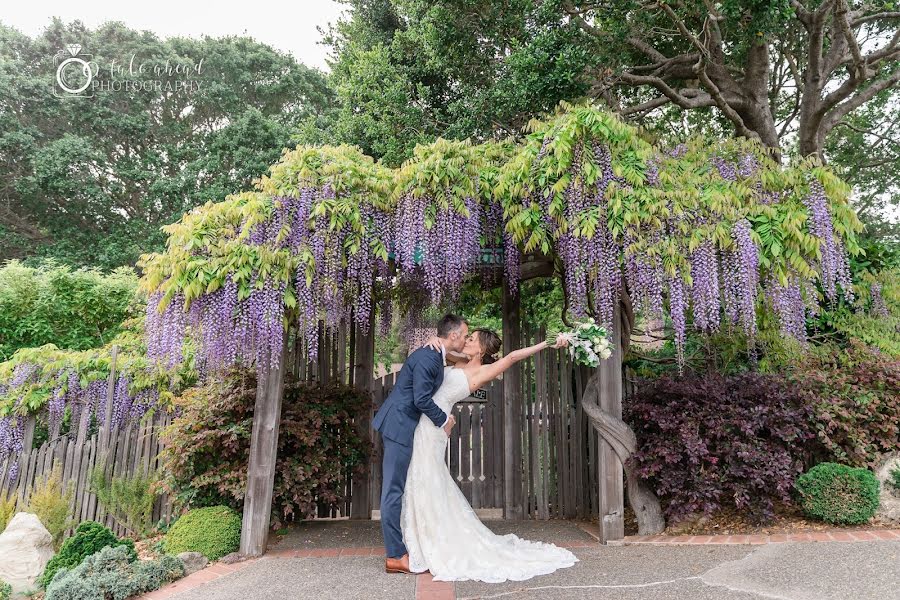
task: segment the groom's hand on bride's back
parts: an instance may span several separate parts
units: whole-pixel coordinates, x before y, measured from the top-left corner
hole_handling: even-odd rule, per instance
[[[455,415],[449,415],[448,419],[443,427],[445,434],[449,437],[454,426],[456,422]]]

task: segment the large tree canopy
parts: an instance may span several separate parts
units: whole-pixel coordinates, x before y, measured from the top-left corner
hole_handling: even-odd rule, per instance
[[[0,259],[50,254],[71,263],[109,268],[132,263],[140,253],[161,247],[164,239],[158,227],[177,219],[192,207],[249,187],[279,156],[301,121],[322,111],[331,99],[322,74],[249,38],[159,39],[151,33],[132,30],[119,23],[107,23],[92,31],[77,21],[67,25],[56,19],[39,37],[31,38],[0,24],[0,187]],[[199,82],[199,89],[172,91],[162,88],[96,91],[92,98],[60,97],[54,93],[54,56],[72,42],[81,45],[97,70],[95,81],[109,84],[113,64],[127,69],[133,53],[138,64],[201,65],[191,77]]]
[[[692,0],[675,2],[623,0],[606,1],[553,0],[548,2],[476,2],[405,0],[351,0],[350,18],[336,26],[329,39],[336,51],[335,73],[344,101],[368,96],[368,104],[355,104],[363,120],[374,103],[383,110],[394,102],[388,95],[379,101],[358,78],[363,55],[376,60],[395,86],[404,83],[412,111],[422,110],[411,122],[454,129],[484,130],[487,125],[515,128],[525,118],[562,100],[585,94],[600,98],[625,115],[644,115],[671,104],[685,110],[714,108],[738,135],[757,139],[770,148],[781,149],[796,139],[800,155],[822,154],[827,136],[843,119],[900,81],[900,14],[891,3],[846,0],[749,2],[731,0],[721,3]]]
[[[348,0],[348,16],[334,26],[327,40],[334,49],[331,80],[339,106],[323,124],[332,140],[361,145],[365,152],[394,166],[410,156],[415,144],[436,137],[488,139],[497,133],[517,135],[533,114],[551,109],[561,100],[595,97],[664,140],[677,140],[698,133],[754,137],[784,155],[815,155],[832,163],[855,190],[862,217],[869,222],[883,220],[884,205],[896,205],[899,198],[894,165],[900,146],[897,136],[900,68],[900,13],[889,3],[846,0],[754,2],[639,2],[630,0],[603,2],[569,0],[494,2],[399,0]]]
[[[862,227],[848,203],[849,188],[825,167],[809,161],[787,169],[772,161],[763,148],[753,142],[694,140],[669,150],[656,149],[641,138],[639,131],[606,112],[587,106],[566,107],[558,115],[532,124],[534,133],[519,147],[440,140],[417,148],[414,157],[399,170],[387,171],[352,147],[301,147],[287,153],[255,190],[197,209],[171,228],[168,252],[144,257],[144,284],[152,298],[148,306],[148,331],[153,356],[178,361],[184,336],[191,330],[200,342],[200,356],[211,367],[239,362],[261,366],[265,359],[278,360],[286,325],[296,324],[315,354],[313,329],[321,318],[329,328],[350,317],[366,327],[371,320],[373,289],[409,285],[429,290],[431,303],[454,298],[465,277],[480,272],[481,250],[505,245],[507,258],[532,251],[554,257],[565,282],[569,312],[575,318],[592,313],[608,324],[624,283],[642,310],[672,315],[681,348],[688,316],[704,331],[733,325],[754,336],[757,310],[774,309],[785,332],[804,339],[804,318],[824,298],[852,294],[846,254],[859,252],[854,234]],[[518,260],[506,261],[506,277],[515,279]],[[391,276],[391,258],[400,276]]]

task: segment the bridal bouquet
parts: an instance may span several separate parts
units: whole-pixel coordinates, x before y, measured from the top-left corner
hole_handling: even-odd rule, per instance
[[[596,324],[592,318],[588,318],[587,320],[576,324],[575,330],[558,334],[567,340],[569,353],[575,362],[580,365],[595,367],[599,365],[601,359],[608,359],[611,355],[613,347],[608,338],[606,329]]]

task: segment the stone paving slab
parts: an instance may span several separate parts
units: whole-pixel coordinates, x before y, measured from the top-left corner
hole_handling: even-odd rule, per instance
[[[707,583],[754,592],[762,596],[788,598],[792,600],[855,599],[900,600],[900,541],[871,541],[867,543],[843,544],[776,544],[760,547],[743,560],[723,564],[706,573],[702,579]]]
[[[376,557],[365,557],[289,559],[264,557],[240,570],[207,583],[199,587],[170,596],[177,600],[249,600],[266,599],[293,600],[382,600],[411,599],[415,597],[416,577],[384,573],[384,560]]]

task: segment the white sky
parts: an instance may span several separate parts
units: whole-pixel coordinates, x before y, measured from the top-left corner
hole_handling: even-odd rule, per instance
[[[234,4],[226,2],[193,2],[186,0],[154,0],[150,2],[131,2],[120,0],[28,0],[8,2],[4,7],[0,21],[15,28],[32,37],[38,34],[49,24],[52,17],[57,16],[67,22],[79,20],[92,29],[107,21],[120,21],[132,29],[151,31],[161,38],[176,36],[188,37],[238,35],[250,36],[277,49],[291,54],[306,65],[327,70],[326,60],[327,49],[318,43],[321,37],[317,29],[337,20],[345,7],[332,0],[302,0],[298,2],[280,2],[273,0],[240,1]]]

